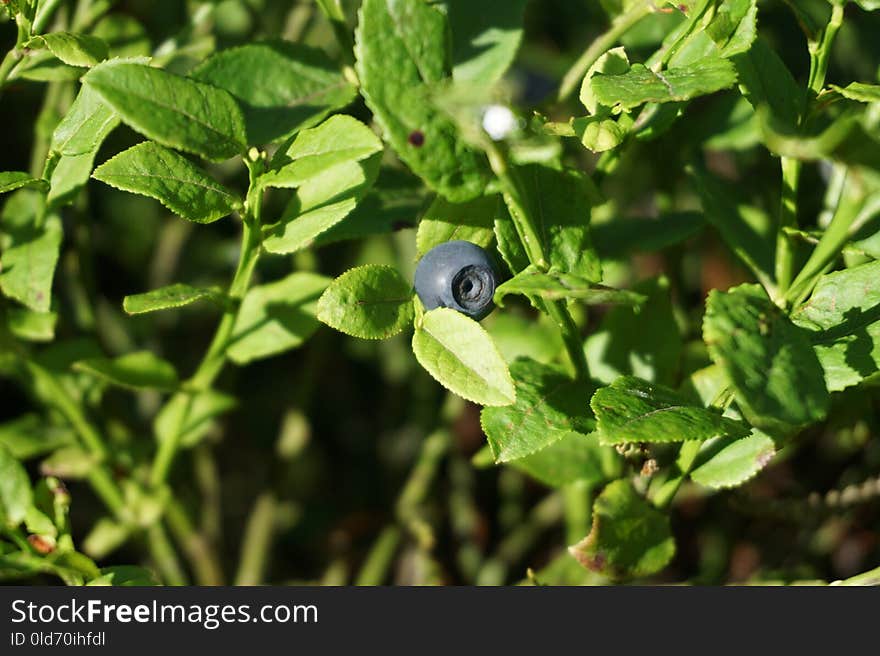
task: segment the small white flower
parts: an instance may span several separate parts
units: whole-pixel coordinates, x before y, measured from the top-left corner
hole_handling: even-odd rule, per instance
[[[482,122],[482,126],[484,130],[494,142],[505,138],[518,127],[518,121],[514,114],[508,107],[496,104],[488,106],[483,113]]]

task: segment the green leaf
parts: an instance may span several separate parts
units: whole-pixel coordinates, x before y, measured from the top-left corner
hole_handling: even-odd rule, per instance
[[[481,413],[481,425],[486,436],[496,462],[506,462],[518,459],[541,450],[575,432],[586,434],[592,431],[594,424],[587,402],[592,388],[587,383],[574,381],[559,368],[541,364],[533,360],[523,359],[515,362],[510,366],[510,373],[516,389],[516,403],[502,407],[485,407]]]
[[[613,307],[603,318],[598,329],[589,336],[585,343],[585,351],[592,378],[609,385],[620,375],[633,375],[648,381],[671,385],[678,371],[682,350],[682,340],[671,303],[669,282],[664,276],[640,282],[633,287],[633,293],[637,293],[647,300],[637,308],[625,307]],[[645,330],[645,326],[650,326],[650,330]]]
[[[123,300],[123,308],[126,313],[133,315],[186,306],[194,302],[205,299],[220,303],[224,301],[224,296],[215,290],[195,287],[181,283],[178,283],[140,294],[126,296]]]
[[[115,188],[154,198],[171,211],[188,220],[198,223],[211,223],[241,207],[241,200],[233,193],[181,155],[152,142],[143,142],[118,154],[95,169],[92,177]]]
[[[83,85],[69,111],[57,126],[52,136],[47,170],[51,171],[49,192],[47,200],[50,207],[58,207],[73,201],[78,193],[87,182],[92,171],[95,155],[108,134],[119,124],[119,119],[114,112],[92,88]]]
[[[528,0],[509,0],[501,5],[495,0],[475,0],[463,2],[454,1],[445,3],[452,36],[452,55],[453,77],[458,82],[471,82],[489,86],[499,81],[514,59],[522,37],[524,11]]]
[[[808,332],[796,326],[767,297],[763,290],[754,285],[742,285],[727,292],[711,291],[707,300],[702,333],[713,361],[723,367],[736,393],[737,403],[750,423],[761,428],[782,428],[812,423],[825,417],[829,403],[829,396],[825,385],[822,367],[810,343]]]
[[[330,284],[318,300],[317,311],[318,320],[339,331],[349,335],[366,339],[384,339],[403,331],[414,319],[412,286],[392,267],[384,265],[367,265],[352,269],[341,275]]]
[[[318,237],[343,221],[354,209],[373,184],[378,173],[381,156],[381,142],[366,126],[348,116],[334,116],[315,128],[301,132],[287,149],[280,151],[273,160],[273,168],[260,178],[260,185],[278,187],[297,187],[297,191],[284,211],[280,221],[266,228],[263,246],[270,253],[289,253],[311,246]]]
[[[724,417],[716,410],[695,405],[670,388],[630,376],[625,376],[617,379],[612,385],[600,389],[594,394],[590,404],[597,419],[597,430],[602,444],[620,444],[644,442],[667,442],[702,441],[721,436],[743,437],[749,433],[749,428],[741,422]]]
[[[22,79],[45,82],[62,82],[79,80],[86,71],[83,67],[68,66],[58,59],[48,50],[34,52],[21,63],[22,69],[15,74]]]
[[[690,173],[700,197],[706,218],[717,229],[728,246],[753,272],[760,282],[766,285],[772,285],[775,254],[775,226],[765,214],[759,210],[738,201],[733,191],[720,181],[707,172],[693,168]]]
[[[93,167],[95,152],[91,152],[80,155],[70,156],[63,156],[55,163],[50,180],[50,188],[47,197],[47,205],[54,209],[73,202],[79,192],[88,181]]]
[[[27,225],[11,230],[3,241],[3,251],[0,257],[0,287],[5,295],[20,302],[33,311],[44,313],[50,310],[52,283],[63,237],[60,218],[53,214],[46,217],[42,226]]]
[[[4,447],[0,445],[0,526],[12,528],[17,527],[25,518],[33,502],[33,495],[31,485],[27,473],[19,461]]]
[[[96,152],[107,136],[119,123],[119,119],[113,111],[90,86],[83,86],[67,113],[54,130],[50,145],[51,152],[64,156],[77,156]]]
[[[110,56],[119,58],[130,57],[149,56],[152,51],[148,34],[142,25],[132,17],[124,14],[110,14],[101,19],[92,30],[92,35],[101,39],[107,44]]]
[[[27,414],[0,425],[0,448],[5,448],[14,458],[24,461],[75,442],[75,435],[71,430],[50,425],[44,422],[39,416],[32,414]]]
[[[547,315],[540,315],[536,321],[521,315],[512,313],[494,313],[491,318],[482,323],[492,337],[505,361],[511,363],[520,357],[527,357],[547,365],[556,359],[565,348],[558,327]]]
[[[860,82],[854,82],[845,87],[841,87],[836,85],[830,85],[830,87],[846,98],[859,102],[872,103],[880,102],[880,85],[859,83]]]
[[[465,240],[487,249],[494,238],[493,224],[500,208],[501,197],[497,195],[480,197],[463,203],[452,203],[441,196],[436,197],[420,220],[416,237],[416,249],[418,259],[439,244],[454,240]]]
[[[777,54],[763,39],[758,38],[748,51],[733,58],[735,64],[741,91],[756,110],[763,105],[769,107],[774,117],[788,126],[797,126],[805,101],[804,88],[797,83],[789,70]]]
[[[74,444],[58,449],[40,463],[40,473],[45,476],[54,476],[66,480],[82,480],[91,474],[100,462],[100,457],[86,450],[81,446]]]
[[[595,153],[601,153],[615,148],[623,142],[627,135],[627,129],[612,118],[594,116],[572,118],[571,125],[574,133],[580,140],[583,146]]]
[[[767,465],[777,452],[772,438],[755,428],[749,436],[738,438],[722,438],[705,444],[698,455],[696,464],[690,475],[693,480],[701,485],[715,489],[736,487],[753,477]]]
[[[620,476],[622,472],[622,460],[614,449],[600,445],[596,433],[585,435],[572,431],[542,450],[511,462],[510,465],[526,473],[541,482],[552,487],[561,487],[579,481],[594,485]]]
[[[641,64],[634,64],[626,73],[615,75],[597,73],[591,80],[592,93],[600,104],[625,110],[650,102],[671,102],[684,101],[732,87],[736,83],[737,77],[734,67],[727,59],[710,57],[689,65],[668,69],[656,73]]]
[[[319,324],[315,316],[318,298],[330,283],[330,278],[307,272],[295,272],[276,282],[251,288],[243,299],[234,326],[227,353],[231,360],[239,364],[274,355],[301,346],[317,329]]]
[[[66,64],[78,67],[93,67],[108,57],[108,48],[106,43],[98,37],[84,34],[65,32],[56,32],[33,37],[24,46],[33,49],[46,48],[57,58]]]
[[[104,558],[124,544],[131,535],[132,527],[122,522],[105,517],[97,520],[92,528],[82,541],[82,550],[90,557],[97,560]]]
[[[402,160],[433,189],[454,202],[462,202],[482,195],[488,179],[488,166],[484,155],[467,145],[460,137],[454,122],[431,102],[431,91],[446,79],[448,74],[447,29],[445,16],[437,9],[422,0],[365,0],[361,7],[355,47],[357,73],[361,92],[388,140]]]
[[[105,586],[124,587],[135,586],[139,587],[148,586],[158,586],[159,582],[153,573],[146,569],[141,567],[128,565],[114,566],[101,569],[99,577],[90,581],[85,585],[92,586]]]
[[[126,388],[143,389],[174,390],[178,384],[177,374],[172,364],[148,351],[137,351],[113,359],[107,358],[94,358],[78,361],[72,366],[75,370],[84,372],[101,379],[111,384]]]
[[[0,193],[5,193],[13,191],[23,187],[36,187],[43,190],[49,187],[45,180],[34,178],[28,172],[12,171],[0,172]]]
[[[544,274],[531,266],[496,288],[494,299],[499,306],[503,306],[503,298],[510,294],[520,294],[528,296],[539,296],[547,300],[577,299],[588,305],[613,304],[638,305],[646,299],[643,295],[625,290],[620,290],[596,284],[581,277],[552,270]]]
[[[637,494],[629,482],[625,480],[617,480],[607,485],[593,504],[593,522],[590,534],[568,550],[584,567],[617,579],[648,576],[662,570],[675,555],[675,544],[668,517]]]
[[[41,342],[53,341],[58,317],[56,312],[35,312],[26,308],[16,307],[7,307],[6,312],[8,329],[14,336],[28,341]]]
[[[261,43],[253,43],[216,53],[193,71],[191,77],[226,90],[238,100],[243,109],[248,143],[258,145],[279,141],[303,129],[315,125],[332,111],[348,105],[356,97],[357,89],[342,76],[334,62],[321,51],[304,45],[281,41],[270,41]]]
[[[578,276],[597,283],[601,278],[601,266],[598,256],[593,248],[588,226],[592,207],[601,201],[598,191],[586,176],[574,170],[560,170],[537,164],[529,164],[516,170],[530,215],[541,238],[551,266],[561,272]],[[516,204],[505,198],[511,213],[517,214]],[[508,243],[513,240],[505,239]]]
[[[373,235],[386,234],[415,226],[415,219],[424,208],[426,190],[419,179],[402,169],[382,167],[378,177],[372,188],[358,204],[345,221],[338,223],[315,238],[313,246],[317,247],[345,240],[361,240]]]
[[[482,405],[493,406],[509,405],[516,401],[516,391],[508,368],[491,338],[477,322],[449,308],[438,308],[425,313],[415,331],[412,344],[414,354],[421,365],[442,385],[459,396]]]
[[[821,276],[810,298],[792,313],[791,318],[795,324],[809,331],[810,340],[824,371],[826,385],[829,391],[839,391],[859,383],[880,370],[880,261],[875,261],[852,268]]]
[[[381,141],[367,126],[352,117],[344,115],[337,115],[328,119],[318,126],[301,132],[286,148],[280,149],[273,158],[271,169],[258,178],[261,186],[285,188],[296,188],[332,170],[339,165],[361,161],[382,150]]]
[[[112,60],[96,66],[83,79],[83,83],[97,91],[108,105],[112,107],[125,123],[148,138],[170,147],[202,156],[210,160],[221,161],[242,153],[246,148],[245,126],[241,111],[232,96],[224,90],[139,63],[125,60]]]
[[[200,441],[212,428],[214,418],[236,407],[237,401],[234,397],[211,390],[207,390],[190,394],[181,393],[174,395],[156,416],[153,426],[157,440],[161,442],[171,438],[172,434],[176,432],[181,418],[183,417],[182,429],[180,433],[180,443],[186,447],[191,447]]]
[[[703,213],[682,211],[663,214],[656,218],[619,218],[591,225],[591,232],[596,249],[603,258],[622,257],[634,252],[652,252],[659,251],[684,241],[695,235],[704,227],[706,220]]]
[[[611,49],[601,56],[588,70],[582,83],[579,95],[579,99],[591,115],[601,114],[597,118],[607,115],[607,110],[601,113],[601,104],[592,86],[593,79],[597,74],[612,75],[622,75],[628,72],[631,66],[624,47],[619,47]],[[609,108],[616,104],[616,101],[605,107]]]

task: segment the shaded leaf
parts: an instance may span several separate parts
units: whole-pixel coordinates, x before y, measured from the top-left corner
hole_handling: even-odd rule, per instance
[[[595,282],[601,280],[601,265],[593,247],[589,231],[590,209],[601,201],[598,191],[586,176],[574,170],[560,170],[537,164],[531,164],[515,169],[530,216],[543,243],[550,265],[561,272],[576,275]],[[509,210],[514,214],[518,211],[511,199],[506,198]],[[502,241],[508,244],[514,240],[499,237],[499,247]],[[523,268],[515,268],[513,272],[519,272]],[[496,221],[496,236],[498,233],[498,225]]]
[[[527,0],[510,0],[500,5],[494,0],[475,0],[467,2],[453,1],[445,3],[452,36],[452,71],[455,81],[469,81],[488,86],[493,84],[501,78],[514,59],[522,37],[523,27],[523,16]]]
[[[112,586],[117,587],[140,586],[155,586],[159,585],[158,580],[152,572],[144,568],[130,565],[123,565],[104,568],[100,569],[100,576],[88,582],[87,586]]]
[[[104,380],[109,383],[117,386],[134,389],[148,388],[148,389],[171,390],[177,387],[178,381],[177,374],[172,364],[156,356],[148,351],[138,351],[114,358],[93,358],[79,361],[73,364],[73,368]]]
[[[647,300],[636,308],[628,307],[614,307],[602,319],[599,328],[588,337],[585,343],[585,351],[592,378],[608,385],[621,375],[633,375],[648,381],[671,384],[678,370],[682,349],[682,338],[674,316],[668,281],[664,276],[640,282],[633,287],[633,292]]]
[[[334,62],[320,50],[300,44],[281,41],[269,41],[261,43],[252,43],[219,52],[210,57],[192,72],[191,77],[226,90],[238,100],[243,109],[248,143],[258,145],[279,141],[303,129],[312,127],[332,111],[349,104],[356,96],[357,90],[340,72]]]
[[[33,502],[33,495],[30,481],[24,468],[18,460],[4,447],[0,445],[0,525],[11,528],[18,526],[25,518]]]
[[[717,229],[728,246],[754,273],[763,284],[769,284],[772,280],[775,255],[775,227],[764,213],[739,201],[733,191],[708,172],[692,169],[690,173],[700,197],[706,218]]]
[[[810,298],[792,313],[791,318],[795,324],[809,331],[809,338],[822,366],[828,390],[834,392],[859,383],[880,370],[880,262],[875,261],[852,268],[824,275],[819,280]]]
[[[587,402],[591,391],[589,384],[574,381],[557,367],[541,364],[533,360],[523,359],[515,362],[510,366],[510,372],[516,391],[516,403],[502,407],[485,407],[481,413],[481,425],[486,436],[496,462],[506,462],[518,459],[541,450],[575,432],[586,434],[592,431],[594,424]]]
[[[26,308],[16,307],[10,307],[6,309],[7,326],[13,335],[24,340],[38,342],[53,341],[58,317],[57,312],[35,312]]]
[[[4,240],[2,256],[0,254],[0,287],[5,295],[20,302],[33,311],[44,313],[50,310],[52,283],[62,240],[62,230],[60,218],[53,214],[46,217],[42,226],[28,225],[11,229]]]
[[[742,285],[725,292],[714,290],[709,294],[703,326],[703,336],[713,361],[723,367],[736,393],[737,403],[751,424],[760,427],[785,429],[785,425],[798,426],[820,420],[825,416],[829,403],[829,396],[825,385],[822,367],[809,341],[809,333],[793,324],[767,297],[763,290],[754,285]]]
[[[672,536],[668,517],[637,494],[628,481],[620,480],[609,483],[593,504],[593,522],[590,534],[568,550],[585,568],[619,579],[623,578],[648,576],[662,570],[675,554],[675,543]]]
[[[243,364],[280,353],[298,347],[317,330],[319,323],[315,316],[318,299],[330,282],[330,278],[307,272],[295,272],[276,282],[251,288],[244,297],[237,315],[227,352],[229,358],[238,364]]]
[[[622,472],[622,459],[613,448],[600,445],[596,434],[592,433],[588,435],[572,432],[539,451],[511,462],[510,465],[528,474],[539,481],[551,487],[561,487],[581,480],[591,485],[619,477]]]
[[[233,396],[210,390],[188,394],[180,393],[173,396],[157,415],[153,423],[154,433],[160,442],[170,438],[180,425],[180,443],[184,446],[191,447],[200,441],[210,430],[216,417],[236,407],[237,401]]]
[[[452,203],[441,196],[437,196],[425,212],[419,223],[416,238],[417,257],[420,257],[436,246],[447,241],[460,240],[468,241],[484,248],[488,247],[494,238],[493,225],[500,208],[501,198],[496,195],[480,197],[463,203]]]

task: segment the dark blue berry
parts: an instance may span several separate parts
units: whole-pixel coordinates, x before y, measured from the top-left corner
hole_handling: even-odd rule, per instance
[[[426,310],[442,307],[452,308],[476,320],[481,320],[493,310],[493,297],[497,283],[497,274],[490,258],[484,249],[470,242],[457,240],[443,243],[435,247],[423,256],[416,269],[414,282],[415,290]]]

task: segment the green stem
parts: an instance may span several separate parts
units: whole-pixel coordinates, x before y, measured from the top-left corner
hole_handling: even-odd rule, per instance
[[[485,147],[490,164],[501,185],[513,224],[531,264],[543,272],[549,268],[548,260],[543,248],[543,241],[538,232],[536,224],[522,192],[523,186],[520,181],[515,168],[509,165],[507,154],[493,142],[487,141]],[[547,313],[558,326],[577,378],[585,380],[589,379],[589,370],[579,331],[564,300],[544,302]]]
[[[678,473],[672,478],[665,481],[653,497],[652,501],[657,508],[663,509],[669,506],[694,465],[698,454],[702,445],[700,441],[685,441],[680,447],[677,461]]]
[[[835,4],[828,24],[823,32],[821,39],[817,42],[812,42],[809,47],[811,63],[808,87],[814,96],[818,94],[824,86],[833,43],[843,21],[844,15],[844,4]]]
[[[25,17],[19,13],[15,18],[18,30],[17,35],[16,44],[11,50],[7,52],[0,64],[0,90],[5,85],[11,72],[15,66],[23,57],[22,46],[28,39],[30,35],[30,28]]]
[[[595,40],[572,66],[563,78],[557,97],[558,101],[564,101],[577,89],[590,67],[606,52],[613,47],[628,30],[653,11],[653,3],[645,0],[636,3],[626,11],[616,17],[607,31]]]
[[[789,307],[799,304],[809,295],[820,277],[834,262],[850,237],[851,227],[858,216],[864,200],[861,195],[843,193],[830,224],[823,234],[818,244],[784,296],[783,301]]]
[[[223,585],[225,580],[220,562],[210,541],[196,531],[185,511],[178,501],[172,498],[168,502],[165,513],[170,531],[189,561],[197,583],[206,586],[216,586]]]
[[[354,585],[361,586],[375,586],[382,585],[385,581],[390,567],[401,540],[401,530],[396,526],[392,525],[385,528],[374,543],[361,568],[355,580]]]
[[[267,491],[258,496],[255,502],[248,521],[243,538],[239,568],[235,580],[235,586],[250,586],[261,585],[264,581],[270,552],[275,532],[277,503],[273,495]]]
[[[585,481],[578,481],[565,487],[562,491],[563,495],[566,530],[566,544],[574,544],[589,534],[592,510],[591,505],[591,486]]]
[[[36,35],[43,34],[48,24],[58,7],[63,4],[64,0],[48,0],[41,4],[32,26],[32,33]]]
[[[477,577],[476,585],[501,585],[506,581],[509,568],[523,558],[528,551],[547,529],[558,524],[563,515],[563,504],[559,493],[551,493],[535,506],[524,521],[520,523],[503,539],[494,555],[485,561]]]
[[[246,159],[250,174],[250,184],[243,214],[242,245],[239,260],[228,291],[229,304],[223,315],[209,347],[192,377],[184,384],[186,399],[177,417],[175,428],[160,444],[152,467],[151,484],[155,487],[160,487],[165,483],[177,452],[192,405],[194,392],[209,389],[225,365],[227,348],[242,300],[248,288],[260,254],[261,240],[261,212],[262,190],[256,181],[261,171],[261,159]],[[176,400],[176,395],[169,403]]]
[[[449,448],[452,436],[444,429],[440,429],[425,438],[420,453],[407,481],[397,500],[396,507],[397,517],[401,524],[407,528],[423,549],[428,550],[433,546],[434,538],[433,531],[428,523],[423,519],[419,510],[422,502],[427,495],[436,475],[438,468]]]
[[[798,228],[797,209],[797,192],[800,178],[801,166],[800,160],[786,157],[781,157],[782,179],[782,191],[778,225],[775,273],[777,281],[778,294],[784,295],[787,291],[794,275],[795,259],[791,237],[787,234],[786,228]]]
[[[348,69],[354,64],[354,45],[353,38],[346,21],[345,15],[339,0],[316,0],[324,16],[330,21],[336,40]]]
[[[29,359],[25,359],[25,365],[32,378],[36,383],[35,387],[44,390],[44,402],[53,407],[65,418],[77,435],[83,447],[101,462],[107,457],[107,449],[100,434],[87,418],[79,404],[72,398],[51,372],[38,365]],[[89,482],[94,491],[115,516],[122,520],[127,521],[124,498],[118,486],[102,462],[98,463],[88,475]]]
[[[525,250],[530,262],[542,271],[546,271],[549,267],[543,248],[541,239],[521,191],[522,185],[515,169],[509,165],[507,154],[495,142],[487,141],[485,145],[486,152],[492,169],[501,184],[515,229]]]
[[[188,584],[187,578],[180,564],[175,551],[169,540],[160,520],[148,530],[147,536],[151,554],[164,581],[167,585],[178,586],[183,586]]]

